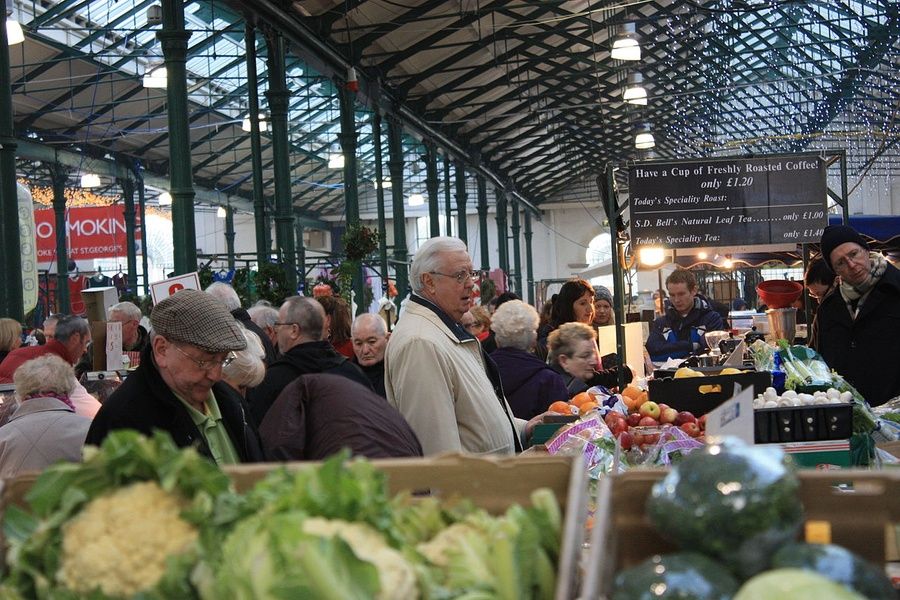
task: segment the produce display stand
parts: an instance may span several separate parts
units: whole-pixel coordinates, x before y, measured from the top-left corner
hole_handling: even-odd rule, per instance
[[[387,474],[390,493],[408,492],[418,495],[429,495],[447,499],[464,498],[493,514],[501,514],[512,504],[529,505],[531,492],[540,487],[550,488],[557,497],[563,512],[561,543],[555,599],[560,600],[575,598],[580,581],[579,569],[586,532],[588,494],[586,469],[579,458],[535,455],[525,457],[505,458],[446,455],[433,458],[372,460],[372,464]],[[238,491],[245,491],[274,468],[285,466],[290,469],[304,469],[319,463],[296,463],[228,466],[224,469],[233,480]],[[24,497],[36,478],[36,474],[27,474],[3,482],[0,494],[0,513],[8,505],[23,505]]]
[[[804,471],[797,473],[801,483],[800,497],[804,507],[805,522],[800,535],[810,542],[839,544],[881,567],[888,562],[900,560],[893,531],[900,521],[900,471],[837,470],[833,471]],[[675,546],[663,539],[652,526],[645,515],[645,503],[654,484],[666,475],[666,470],[635,470],[602,479],[599,484],[597,511],[595,515],[588,566],[581,598],[592,599],[609,597],[616,573],[622,569],[634,566],[653,555],[676,551]]]

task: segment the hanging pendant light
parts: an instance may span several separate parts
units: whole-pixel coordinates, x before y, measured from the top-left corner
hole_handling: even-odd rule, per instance
[[[217,218],[222,218],[222,219],[226,218],[227,214],[226,208],[223,206],[219,206],[216,213]]]
[[[167,71],[165,65],[160,65],[153,67],[148,67],[143,78],[142,83],[144,88],[153,89],[167,89]]]
[[[655,139],[648,124],[644,124],[636,131],[635,140],[635,149],[646,150],[655,147]]]
[[[641,49],[637,37],[634,23],[626,23],[619,25],[617,35],[613,42],[611,50],[611,56],[613,59],[627,61],[639,61],[641,58]]]
[[[86,189],[100,187],[101,185],[101,181],[99,175],[92,173],[88,173],[81,176],[81,187]]]
[[[266,116],[264,113],[259,113],[257,121],[259,125],[259,130],[261,133],[267,131],[268,128]],[[241,127],[243,131],[247,132],[251,132],[251,126],[250,113],[244,116]]]
[[[166,191],[163,192],[158,195],[158,206],[172,206],[172,197],[170,193]]]
[[[421,206],[425,203],[423,195],[418,193],[413,193],[408,197],[409,206],[413,207],[414,206]]]
[[[643,78],[641,73],[635,72],[631,72],[628,76],[626,85],[623,92],[623,100],[627,103],[637,105],[646,106],[648,102],[648,96],[646,88],[643,85]]]
[[[16,45],[24,42],[24,33],[19,22],[10,15],[6,19],[6,29],[8,46]]]

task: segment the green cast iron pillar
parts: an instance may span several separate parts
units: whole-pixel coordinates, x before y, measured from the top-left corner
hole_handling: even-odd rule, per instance
[[[126,236],[126,240],[127,284],[129,289],[136,293],[137,285],[136,235],[136,213],[134,199],[135,186],[133,180],[129,177],[119,178],[118,182],[122,190]]]
[[[445,201],[445,208],[446,236],[453,236],[452,227],[452,202],[450,172],[450,160],[449,155],[445,154],[443,158],[443,166]]]
[[[344,158],[343,179],[346,222],[348,227],[360,225],[358,187],[358,171],[357,148],[358,144],[355,119],[355,107],[356,93],[342,85],[339,89],[341,131],[339,135],[339,140]],[[366,312],[363,270],[362,260],[353,261],[352,288],[357,306],[357,315]]]
[[[67,236],[66,204],[65,191],[68,178],[68,169],[57,163],[52,163],[47,165],[50,176],[53,193],[52,203],[54,212],[55,223],[57,278],[56,291],[57,308],[56,312],[67,314],[71,311],[70,297],[68,282],[68,252],[66,240]]]
[[[256,36],[254,24],[248,22],[245,27],[245,46],[247,54],[247,72],[250,130],[254,217],[257,262],[261,265],[270,261],[269,233],[268,229],[267,210],[264,194],[262,167],[260,130],[258,116],[261,112],[259,107],[256,44]]]
[[[458,238],[467,243],[467,218],[466,207],[467,199],[465,166],[462,161],[456,161],[455,166],[456,199],[457,209]]]
[[[134,171],[139,202],[141,237],[142,270],[143,276],[143,295],[149,295],[149,276],[148,253],[147,245],[148,241],[146,215],[146,198],[144,182],[143,178],[137,166]],[[136,284],[131,290],[134,295],[138,293]]]
[[[486,178],[478,174],[477,181],[479,232],[481,263],[480,269],[485,272],[490,271],[490,265],[488,231],[488,212]]]
[[[236,269],[234,240],[235,242],[234,215],[234,209],[228,204],[225,208],[226,215],[225,218],[225,237],[228,269],[232,270]]]
[[[612,273],[613,277],[613,304],[616,328],[616,344],[619,364],[625,364],[626,352],[624,326],[626,322],[625,313],[625,291],[624,272],[620,258],[624,256],[623,241],[619,237],[616,226],[617,218],[620,214],[616,193],[615,168],[611,163],[606,165],[606,186],[603,192],[606,213],[610,225]],[[618,377],[618,384],[620,388],[624,387],[624,370],[620,370]]]
[[[404,165],[402,143],[402,127],[399,120],[389,116],[388,121],[389,170],[391,175],[392,187],[394,238],[394,254],[396,287],[398,294],[395,301],[399,313],[401,302],[410,291],[408,275],[408,253],[406,237],[406,224],[403,191],[403,175]]]
[[[507,217],[507,200],[505,191],[495,189],[496,199],[496,211],[497,239],[499,254],[499,265],[508,281],[509,275],[508,242]]]
[[[377,212],[379,239],[379,255],[382,289],[383,296],[387,296],[388,290],[389,268],[387,254],[387,249],[384,186],[382,147],[382,135],[381,131],[382,115],[376,110],[373,119],[373,137],[376,185]]]
[[[306,289],[306,276],[305,261],[306,257],[305,253],[304,234],[305,227],[299,214],[295,214],[295,230],[297,255],[298,278],[300,289],[300,293],[305,293]]]
[[[4,285],[0,285],[0,315],[24,321],[24,295],[22,283],[22,265],[15,161],[17,144],[14,133],[9,49],[5,26],[0,28],[0,251],[0,271],[3,275]]]
[[[512,233],[513,249],[514,279],[515,291],[520,297],[524,297],[522,286],[522,277],[521,273],[522,267],[520,245],[520,224],[519,205],[518,201],[514,200],[510,204],[512,216],[511,233]]]
[[[526,210],[524,213],[524,229],[525,245],[526,267],[526,282],[527,302],[534,306],[534,284],[532,242],[533,237],[531,217],[530,211]]]
[[[439,184],[438,180],[436,147],[433,141],[429,140],[425,142],[426,152],[425,156],[426,170],[426,185],[428,196],[428,202],[430,233],[431,238],[440,236],[440,223],[438,189]]]
[[[286,86],[285,55],[285,44],[282,35],[274,30],[267,37],[267,64],[269,75],[269,87],[266,93],[268,100],[272,125],[273,166],[275,183],[276,227],[276,247],[281,264],[285,270],[287,287],[293,294],[297,288],[298,279],[295,248],[291,188],[287,118],[290,94]]]
[[[167,78],[167,89],[169,140],[169,158],[172,204],[174,256],[175,275],[197,271],[196,238],[193,201],[195,194],[193,187],[187,100],[186,61],[188,42],[191,34],[184,29],[184,3],[179,0],[162,0],[163,29],[156,34],[163,49]]]

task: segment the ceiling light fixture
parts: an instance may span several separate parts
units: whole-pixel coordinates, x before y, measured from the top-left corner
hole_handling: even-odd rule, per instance
[[[707,252],[703,251],[700,251],[697,256],[700,260],[704,260],[708,258],[708,256]]]
[[[623,100],[627,103],[638,105],[646,106],[648,102],[648,97],[646,89],[643,85],[642,73],[634,72],[628,75],[627,82],[623,92]]]
[[[216,213],[217,218],[226,218],[227,214],[226,208],[223,206],[219,206]]]
[[[418,193],[414,193],[409,196],[408,200],[411,207],[416,206],[420,206],[424,205],[425,201],[423,195]]]
[[[384,189],[388,189],[392,187],[392,183],[391,180],[382,180],[381,187]],[[379,185],[377,181],[373,181],[373,185],[375,189],[379,189]]]
[[[24,42],[24,33],[19,22],[10,15],[7,16],[6,25],[7,38],[8,46],[12,46]]]
[[[634,140],[636,149],[643,150],[651,149],[655,147],[655,140],[648,124],[643,124],[637,131]]]
[[[163,192],[158,195],[158,206],[168,206],[172,205],[172,197],[170,193],[166,191]]]
[[[101,181],[99,175],[92,173],[88,173],[81,176],[81,188],[95,188],[101,186]]]
[[[328,162],[327,166],[331,169],[340,169],[344,168],[345,164],[345,156],[341,153],[331,152],[328,157]]]
[[[167,71],[164,65],[152,67],[147,68],[143,77],[143,87],[150,89],[166,89],[167,85]]]
[[[643,247],[638,250],[639,255],[639,259],[642,264],[648,266],[655,266],[660,264],[666,259],[666,252],[664,248],[660,247]]]
[[[257,121],[259,125],[259,131],[263,132],[267,131],[268,127],[266,116],[264,113],[259,113]],[[247,132],[251,132],[251,126],[250,113],[244,116],[241,127],[243,131]]]
[[[634,23],[625,23],[619,25],[617,35],[612,44],[611,55],[612,59],[627,61],[639,61],[641,58],[641,49],[636,35]]]

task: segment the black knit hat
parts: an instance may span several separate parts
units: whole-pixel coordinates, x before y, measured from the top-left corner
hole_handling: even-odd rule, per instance
[[[867,251],[869,248],[867,242],[856,230],[849,226],[845,225],[835,225],[826,227],[821,239],[821,250],[822,258],[833,272],[834,270],[831,259],[831,253],[839,246],[844,243],[851,242],[859,245]]]

